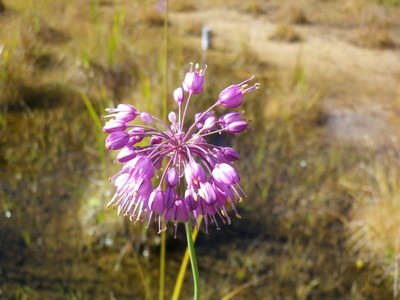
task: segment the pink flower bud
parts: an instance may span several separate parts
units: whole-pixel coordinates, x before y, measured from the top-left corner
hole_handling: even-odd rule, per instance
[[[192,63],[191,66],[190,70],[186,75],[185,77],[182,85],[184,90],[188,93],[195,94],[199,94],[203,91],[204,81],[204,74],[206,70],[207,66],[205,66],[205,69],[199,71],[199,66],[197,63],[194,71],[192,71],[193,67]]]
[[[123,131],[126,129],[126,125],[125,122],[117,119],[113,119],[105,123],[103,130],[105,132],[109,132],[109,133],[117,131]]]
[[[115,131],[117,132],[112,132],[106,139],[105,145],[106,149],[111,150],[117,150],[123,148],[129,141],[129,135],[127,132],[123,131]]]
[[[177,119],[176,116],[175,112],[170,112],[168,116],[169,121],[173,124],[175,124]]]
[[[177,87],[179,88],[175,89],[174,94],[173,92],[174,99],[177,104],[179,104],[183,103],[184,99],[184,93],[182,87]]]
[[[141,120],[146,124],[150,125],[153,124],[153,120],[152,116],[148,113],[146,112],[142,112],[140,115]]]

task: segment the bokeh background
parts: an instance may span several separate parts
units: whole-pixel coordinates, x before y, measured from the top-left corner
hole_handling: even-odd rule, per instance
[[[219,142],[236,147],[242,158],[238,163],[244,188],[250,196],[238,206],[241,217],[218,231],[211,225],[209,234],[201,230],[196,243],[203,299],[399,299],[400,217],[399,121],[400,115],[400,0],[301,0],[199,1],[177,0],[163,1],[89,0],[0,0],[0,299],[158,299],[160,237],[156,227],[146,230],[142,224],[133,224],[105,207],[114,191],[108,179],[119,167],[111,163],[116,155],[105,151],[101,117],[105,108],[128,103],[157,115],[163,115],[174,107],[171,92],[180,84],[191,62],[207,63],[205,91],[194,106],[192,113],[202,110],[228,85],[240,82],[254,74],[263,88],[248,95],[242,109],[255,129],[234,138],[225,137]],[[165,299],[170,298],[185,247],[184,229],[181,224],[178,238],[173,240],[173,228],[168,231]],[[211,49],[202,51],[200,37],[203,25],[212,29]],[[193,286],[189,266],[180,299],[191,299]],[[165,85],[168,91],[168,101],[164,96]]]

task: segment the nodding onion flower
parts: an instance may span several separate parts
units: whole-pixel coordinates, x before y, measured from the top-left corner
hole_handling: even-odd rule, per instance
[[[155,215],[158,220],[159,232],[166,229],[169,220],[175,224],[175,236],[178,221],[189,222],[197,221],[202,214],[207,232],[210,220],[219,229],[218,219],[225,223],[230,223],[229,208],[239,217],[234,204],[246,196],[240,185],[240,178],[233,162],[239,159],[238,153],[230,147],[223,147],[208,143],[206,137],[213,134],[225,132],[231,134],[243,133],[248,127],[248,120],[243,118],[239,112],[229,112],[216,119],[212,110],[218,106],[233,108],[241,106],[245,94],[258,89],[259,84],[248,86],[247,82],[253,79],[252,77],[238,84],[231,85],[222,91],[214,104],[204,111],[196,114],[192,124],[185,126],[185,120],[191,97],[202,92],[204,87],[204,77],[206,69],[200,71],[198,65],[191,64],[190,70],[186,75],[182,84],[173,93],[174,99],[178,107],[178,113],[170,112],[168,116],[169,124],[145,112],[141,112],[131,105],[119,104],[117,108],[105,109],[109,113],[104,117],[112,119],[104,124],[103,131],[109,133],[104,146],[109,150],[120,150],[115,160],[123,164],[121,170],[110,179],[117,190],[108,205],[117,208],[118,213],[127,216],[133,221],[147,220],[148,226]],[[134,124],[130,122],[141,120],[140,124]],[[161,219],[166,225],[161,229]]]

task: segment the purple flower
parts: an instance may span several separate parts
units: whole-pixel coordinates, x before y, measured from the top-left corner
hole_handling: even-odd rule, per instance
[[[176,89],[175,90],[173,94],[175,102],[179,105],[184,101],[184,92],[182,88],[183,87],[179,87]]]
[[[111,150],[117,150],[122,148],[127,145],[127,144],[129,141],[129,135],[127,132],[123,131],[115,131],[117,132],[112,132],[107,138],[105,144],[106,149]]]
[[[191,64],[190,70],[186,75],[182,84],[183,88],[187,93],[192,94],[199,94],[203,91],[204,81],[204,76],[207,66],[205,66],[204,70],[199,70],[199,66],[197,63],[193,72],[193,64]]]
[[[245,131],[248,127],[248,122],[246,119],[242,119],[240,116],[241,113],[235,112],[230,112],[220,117],[219,121],[218,121],[220,125],[227,133],[234,134],[240,133]]]
[[[126,123],[123,121],[117,119],[113,119],[105,123],[104,128],[103,126],[103,131],[109,133],[117,131],[124,131],[126,128]]]
[[[239,159],[239,154],[233,149],[229,147],[226,147],[221,149],[223,157],[228,161],[233,162],[231,161],[235,161]]]
[[[119,120],[124,122],[128,122],[132,121],[136,118],[137,114],[137,110],[132,106],[127,104],[120,104],[116,107],[118,108],[110,109],[106,109],[107,112],[112,113],[107,116],[108,117],[115,117],[116,120]]]
[[[153,120],[151,115],[150,114],[146,112],[142,112],[140,115],[141,120],[146,124],[150,124],[149,125],[153,124]]]
[[[131,105],[121,104],[116,108],[107,110],[110,121],[105,123],[103,130],[109,134],[106,140],[106,148],[110,150],[120,150],[116,158],[117,162],[122,163],[122,169],[111,178],[117,191],[108,205],[117,208],[118,214],[122,214],[135,221],[147,219],[148,226],[155,215],[158,219],[159,231],[165,230],[167,225],[161,229],[161,219],[167,224],[170,220],[175,226],[175,232],[179,221],[197,223],[197,219],[202,215],[206,229],[211,221],[219,229],[218,218],[224,223],[231,223],[228,207],[238,216],[234,203],[246,195],[240,185],[240,177],[232,162],[239,160],[239,154],[231,147],[221,147],[208,143],[206,139],[209,135],[224,132],[233,134],[245,131],[248,127],[248,121],[242,118],[240,112],[229,112],[218,118],[214,116],[213,109],[220,105],[229,108],[239,107],[245,94],[258,88],[258,84],[249,87],[245,84],[249,79],[239,84],[230,86],[220,93],[218,100],[204,112],[195,115],[193,124],[185,124],[187,109],[191,96],[202,92],[204,85],[204,72],[197,65],[193,70],[193,64],[186,75],[182,86],[174,91],[174,99],[178,106],[178,113],[170,112],[168,116],[168,124],[146,112],[139,112]],[[189,93],[183,114],[181,114],[181,105],[184,100],[184,91]],[[146,125],[130,124],[137,116]]]
[[[258,88],[259,84],[257,83],[250,87],[249,88],[247,84],[246,83],[254,78],[254,76],[238,84],[232,85],[223,90],[219,95],[218,104],[222,105],[227,108],[234,108],[239,107],[242,103],[243,98],[244,94],[245,94],[254,90]]]
[[[136,157],[137,153],[136,154],[135,148],[128,146],[121,149],[116,158],[117,161],[123,163],[127,162]]]
[[[212,116],[213,115],[209,112],[205,113],[196,113],[195,115],[196,127],[199,129],[201,129],[204,125],[205,120]]]

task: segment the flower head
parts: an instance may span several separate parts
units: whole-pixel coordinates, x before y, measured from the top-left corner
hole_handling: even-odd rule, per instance
[[[206,142],[207,136],[223,132],[234,134],[245,131],[248,127],[248,121],[241,117],[242,113],[236,112],[229,112],[218,118],[214,116],[213,109],[220,105],[230,108],[239,107],[246,93],[258,88],[258,83],[248,88],[246,84],[251,78],[239,84],[230,86],[220,93],[218,100],[206,110],[195,115],[194,123],[186,126],[185,121],[188,105],[192,96],[202,92],[204,85],[204,71],[197,66],[193,69],[193,63],[190,70],[186,75],[182,85],[174,91],[174,99],[178,106],[178,114],[170,112],[168,116],[168,124],[146,112],[139,112],[132,105],[120,104],[117,108],[107,109],[108,117],[113,118],[105,124],[103,130],[109,134],[106,140],[106,148],[110,150],[120,150],[115,160],[123,164],[121,170],[111,178],[117,190],[109,205],[117,208],[118,214],[126,215],[132,220],[138,221],[147,218],[148,225],[154,216],[158,216],[159,223],[164,220],[166,225],[169,220],[174,223],[176,228],[178,221],[189,222],[197,221],[200,215],[204,216],[206,228],[211,220],[219,228],[217,217],[224,223],[231,223],[227,208],[231,207],[238,216],[234,203],[246,196],[240,185],[240,178],[233,162],[239,159],[239,154],[231,147],[222,147]],[[185,109],[181,115],[181,105],[185,98],[184,92],[187,93]],[[132,124],[138,115],[142,124]],[[162,229],[159,224],[159,230],[165,230],[167,225]]]
[[[223,106],[227,108],[234,108],[239,107],[242,103],[243,98],[244,94],[245,94],[254,90],[258,88],[259,84],[257,83],[252,86],[249,87],[246,83],[253,79],[254,77],[254,76],[238,84],[235,84],[228,87],[221,92],[219,96],[218,103]]]
[[[205,66],[204,70],[199,70],[199,66],[197,63],[193,72],[193,64],[191,64],[190,70],[186,75],[185,77],[182,85],[184,90],[185,91],[190,94],[199,94],[203,91],[204,81],[204,76],[207,66]]]

